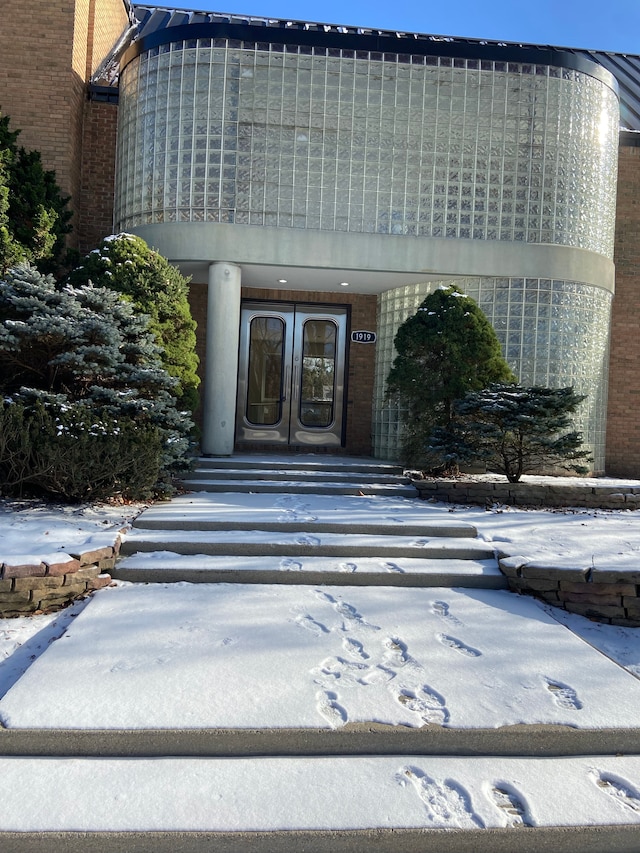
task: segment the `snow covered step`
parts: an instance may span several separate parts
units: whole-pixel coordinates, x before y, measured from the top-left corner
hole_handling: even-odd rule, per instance
[[[275,493],[286,492],[292,494],[325,495],[379,495],[418,498],[418,493],[414,486],[390,482],[386,483],[357,481],[345,482],[333,482],[326,476],[321,482],[306,482],[300,479],[278,480],[269,480],[254,478],[243,480],[217,479],[186,479],[179,481],[182,487],[212,492],[234,492]]]
[[[213,479],[232,481],[237,480],[256,483],[262,481],[280,481],[314,483],[322,483],[328,480],[335,483],[348,483],[355,480],[359,483],[368,484],[372,483],[389,485],[410,484],[410,479],[402,474],[395,474],[372,472],[313,470],[271,469],[264,469],[249,471],[245,468],[214,469],[199,465],[191,471],[186,479],[190,482]]]
[[[297,558],[304,557],[359,557],[441,559],[492,559],[495,551],[490,544],[470,538],[438,536],[405,536],[362,534],[344,534],[247,530],[164,530],[133,529],[125,536],[121,549],[122,556],[159,550],[188,555],[226,555],[268,557],[276,556]]]
[[[178,495],[170,501],[154,504],[139,515],[133,526],[137,528],[147,528],[195,530],[236,529],[299,529],[303,527],[310,532],[322,528],[349,533],[385,532],[411,535],[473,537],[477,535],[475,526],[466,521],[459,521],[450,508],[402,498],[373,496],[333,495],[252,494],[193,492],[185,495]]]
[[[99,591],[56,642],[52,643],[0,700],[0,754],[79,755],[344,755],[348,754],[497,755],[557,755],[640,754],[640,681],[570,632],[530,599],[501,591],[475,590],[204,584],[124,585]]]
[[[328,472],[356,473],[404,477],[403,467],[395,463],[364,457],[353,457],[325,454],[320,455],[310,454],[278,454],[260,455],[243,453],[229,457],[201,457],[196,462],[196,467],[222,471],[237,469],[253,472],[268,471],[284,471],[308,473],[314,471],[322,473]]]
[[[305,498],[294,494],[247,494],[198,492],[176,496],[170,502],[154,504],[139,515],[134,524],[135,529],[212,530],[262,530],[343,533],[378,534],[414,536],[452,536],[458,538],[477,537],[476,527],[468,522],[460,521],[445,507],[435,507],[423,502],[390,497],[342,496],[314,495]]]
[[[3,781],[3,808],[0,814],[0,846],[7,851],[63,850],[139,851],[196,853],[205,849],[234,853],[249,850],[261,853],[342,853],[371,849],[408,853],[484,853],[539,853],[542,849],[569,853],[621,853],[637,849],[640,815],[640,758],[633,756],[604,756],[551,759],[429,757],[409,756],[217,759],[172,758],[162,759],[0,759],[0,771]],[[75,833],[60,836],[45,833]]]
[[[248,557],[185,555],[164,551],[155,551],[135,554],[120,560],[112,574],[116,579],[134,582],[176,582],[181,581],[207,583],[263,583],[458,587],[502,589],[507,588],[507,580],[500,570],[495,559],[481,560],[456,560],[450,559],[424,560],[412,558],[400,558],[393,560],[370,558],[308,557]]]

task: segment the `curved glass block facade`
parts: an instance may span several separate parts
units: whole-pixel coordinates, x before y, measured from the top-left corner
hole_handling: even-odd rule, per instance
[[[181,259],[215,262],[216,234],[222,240],[224,260],[235,264],[313,267],[308,253],[301,257],[294,247],[322,248],[318,271],[327,271],[326,290],[332,267],[389,275],[409,273],[414,281],[432,280],[380,294],[373,429],[375,454],[390,459],[397,453],[401,413],[384,404],[384,383],[393,358],[393,338],[398,325],[417,307],[436,279],[464,275],[464,289],[478,301],[497,331],[509,363],[524,384],[573,385],[589,399],[583,404],[580,427],[595,458],[595,470],[603,470],[607,351],[611,295],[617,164],[619,107],[614,81],[590,62],[564,67],[490,58],[465,58],[440,55],[447,47],[415,47],[416,53],[373,52],[370,40],[347,39],[351,47],[322,46],[303,35],[283,39],[265,27],[265,42],[213,37],[182,38],[184,26],[178,34],[163,34],[127,59],[121,73],[115,220],[118,229],[135,230],[170,241]],[[185,223],[199,223],[198,234],[207,237],[189,244]],[[207,257],[184,254],[186,244],[198,247]],[[246,245],[260,248],[248,255]],[[257,28],[246,28],[254,40]],[[333,260],[339,246],[341,263]]]
[[[177,41],[155,47],[132,60],[121,73],[116,221],[119,229],[173,221],[200,221],[384,234],[561,244],[612,256],[619,107],[616,94],[600,80],[579,71],[532,64],[236,41],[209,38]]]
[[[440,284],[454,283],[480,305],[495,329],[507,361],[523,384],[556,387],[574,386],[577,392],[588,396],[582,405],[576,427],[582,431],[585,445],[594,456],[594,470],[604,471],[605,430],[609,323],[612,294],[605,290],[574,282],[552,280],[511,278],[507,279],[472,279],[407,286],[383,293],[379,300],[378,334],[379,338],[374,409],[377,413],[374,424],[375,454],[383,458],[393,458],[401,437],[401,412],[396,404],[388,404],[384,399],[386,378],[395,356],[393,342],[398,326],[412,315],[426,296]]]

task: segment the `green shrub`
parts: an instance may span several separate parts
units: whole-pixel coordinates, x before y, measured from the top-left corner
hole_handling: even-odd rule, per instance
[[[107,287],[121,294],[132,303],[136,310],[149,317],[149,327],[160,349],[160,356],[164,369],[177,380],[175,391],[179,407],[193,413],[198,403],[198,386],[195,323],[192,318],[188,298],[188,280],[158,252],[152,249],[140,237],[124,233],[104,239],[98,248],[89,253],[69,276],[68,282],[75,287],[91,283],[95,286]]]
[[[432,448],[454,462],[484,463],[489,469],[505,475],[509,481],[516,483],[524,473],[544,473],[555,468],[585,474],[588,470],[583,463],[591,461],[590,453],[582,448],[582,435],[572,428],[572,417],[585,397],[575,393],[573,388],[522,387],[518,385],[495,384],[486,389],[469,393],[454,404],[454,418],[446,427],[435,430],[432,439]]]
[[[18,262],[32,262],[42,273],[52,273],[59,277],[66,273],[77,254],[66,248],[66,236],[72,229],[70,222],[72,214],[68,207],[70,198],[63,195],[57,183],[55,172],[43,169],[40,152],[28,151],[17,143],[20,130],[9,130],[9,117],[0,115],[0,274]]]
[[[387,379],[387,396],[399,402],[404,423],[403,440],[403,461],[409,464],[434,467],[442,463],[442,457],[427,450],[429,435],[436,426],[446,426],[451,420],[454,402],[464,396],[467,391],[480,389],[491,383],[515,380],[515,376],[502,356],[500,344],[490,323],[475,301],[453,286],[443,286],[428,295],[415,313],[399,327],[394,341],[397,354]]]
[[[70,501],[102,500],[117,495],[130,499],[148,499],[156,489],[162,463],[162,443],[159,430],[151,425],[139,425],[125,417],[116,420],[93,409],[81,406],[59,408],[36,401],[32,406],[26,406],[20,403],[4,402],[0,408],[0,481],[4,495],[43,494]]]
[[[101,494],[110,488],[127,495],[148,493],[150,471],[156,469],[156,492],[166,493],[172,475],[188,466],[189,435],[193,425],[185,414],[177,410],[172,392],[176,383],[161,366],[158,349],[148,328],[148,318],[140,314],[115,291],[91,286],[58,289],[52,277],[44,277],[28,265],[14,268],[0,282],[0,391],[7,407],[3,459],[3,484],[27,484],[67,498]],[[97,457],[103,469],[114,466],[109,486],[91,482],[97,475],[93,460],[82,455]],[[71,484],[65,485],[63,473],[65,454],[75,462]],[[25,432],[11,427],[12,418],[19,417]],[[53,459],[57,460],[54,475],[48,467]],[[20,416],[12,404],[24,407]]]

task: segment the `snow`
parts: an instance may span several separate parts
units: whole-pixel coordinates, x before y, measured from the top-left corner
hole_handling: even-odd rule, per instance
[[[504,591],[227,584],[129,584],[121,582],[60,613],[0,621],[0,721],[17,731],[31,728],[156,727],[308,728],[335,734],[374,720],[411,729],[497,727],[523,723],[566,726],[572,729],[637,728],[640,703],[640,629],[601,625]],[[640,824],[640,757],[605,755],[546,758],[389,755],[345,757],[181,758],[0,758],[3,792],[0,831],[59,830],[193,830],[214,831],[420,827],[455,828]],[[388,497],[364,498],[361,511],[395,526],[414,524],[416,512],[440,521],[474,524],[481,542],[502,552],[556,565],[637,568],[640,564],[640,515],[634,511],[490,509],[423,503]],[[19,563],[109,546],[143,506],[46,507],[36,503],[0,503],[0,557]],[[282,505],[309,523],[307,536],[314,536],[313,524],[330,512],[337,523],[353,523],[354,499],[333,497],[331,507],[306,494]],[[234,496],[240,511],[255,512],[256,496]],[[266,501],[258,517],[270,514]],[[620,488],[640,483],[620,480]]]
[[[128,529],[132,521],[146,505],[142,504],[114,505],[101,504],[93,505],[51,505],[36,501],[0,501],[0,560],[14,564],[25,564],[53,560],[61,562],[72,553],[80,553],[114,545],[119,533]]]
[[[583,757],[556,759],[476,758],[471,762],[456,757],[396,756],[344,758],[335,756],[328,758],[192,759],[29,759],[32,773],[26,774],[23,759],[0,758],[0,773],[3,780],[3,802],[0,829],[7,831],[42,830],[101,831],[264,831],[312,829],[419,828],[480,828],[518,826],[578,826],[640,824],[640,794],[628,778],[640,778],[640,757]],[[392,838],[388,847],[376,840],[379,849],[396,849]],[[30,803],[27,817],[23,803]]]
[[[425,589],[223,584],[156,584],[124,586],[99,592],[67,630],[0,701],[0,721],[6,728],[143,729],[166,728],[257,729],[338,728],[352,722],[414,727],[436,724],[458,729],[543,724],[593,729],[637,727],[640,681],[593,650],[541,609],[533,600],[503,591],[483,590]]]

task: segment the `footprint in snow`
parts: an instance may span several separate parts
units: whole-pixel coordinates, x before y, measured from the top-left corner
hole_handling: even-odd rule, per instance
[[[301,571],[303,566],[301,562],[297,560],[289,558],[281,560],[279,564],[280,569],[284,571]]]
[[[352,573],[356,571],[358,567],[356,563],[350,562],[341,562],[339,565],[339,571],[346,573]]]
[[[463,623],[456,617],[450,613],[450,607],[448,603],[442,600],[438,600],[433,603],[431,608],[433,613],[449,623],[458,626],[463,626]]]
[[[380,563],[381,566],[385,571],[397,573],[404,573],[404,569],[403,569],[394,562],[389,561],[385,561]]]
[[[444,645],[467,657],[475,658],[481,656],[482,652],[474,648],[467,645],[456,638],[445,634],[437,634],[436,637],[439,642]]]
[[[602,773],[594,769],[589,773],[592,779],[598,788],[602,790],[622,806],[635,812],[640,814],[640,792],[624,780],[609,773]]]
[[[549,679],[545,679],[547,688],[550,692],[555,703],[561,708],[567,710],[579,710],[583,707],[582,703],[578,698],[576,691],[568,685],[555,681]]]
[[[326,603],[330,604],[339,615],[348,620],[356,623],[362,627],[372,628],[379,631],[379,626],[374,626],[367,622],[354,606],[337,598],[323,590],[317,589],[315,592],[317,598]]]
[[[362,643],[350,637],[345,637],[342,641],[342,646],[345,651],[352,656],[365,660],[370,658],[370,655],[366,652]]]
[[[523,826],[533,826],[518,792],[510,785],[504,783],[500,783],[491,789],[491,797],[494,803],[503,813],[506,820],[506,826],[513,828]]]
[[[293,502],[297,499],[292,495],[284,495],[276,500],[274,503],[274,506],[279,507],[284,506]]]
[[[427,685],[424,685],[418,693],[408,689],[401,689],[395,698],[398,702],[409,710],[419,715],[424,723],[429,724],[444,725],[449,719],[449,713],[445,705],[444,699],[440,696]]]
[[[330,633],[329,629],[325,625],[318,621],[308,614],[301,615],[296,616],[295,621],[297,625],[318,636]]]
[[[320,539],[317,537],[308,535],[304,535],[296,538],[296,544],[299,545],[316,546],[320,545]]]
[[[412,659],[408,652],[408,647],[399,637],[388,637],[382,642],[386,650],[383,656],[383,663],[390,666],[394,666],[400,668],[406,665]]]
[[[469,794],[460,784],[453,780],[445,780],[441,782],[431,778],[419,768],[414,766],[407,766],[402,768],[397,777],[398,782],[403,785],[410,782],[425,806],[428,818],[432,825],[439,828],[483,828],[484,824],[479,816],[473,811]]]
[[[316,707],[318,712],[333,729],[344,726],[349,718],[346,711],[337,701],[338,697],[336,693],[331,691],[321,691],[316,695],[317,703]]]

